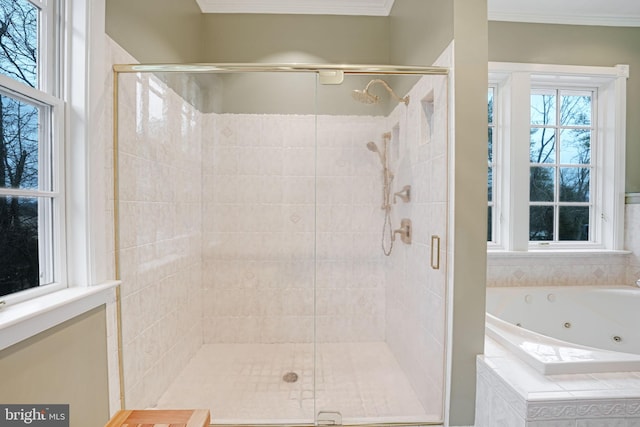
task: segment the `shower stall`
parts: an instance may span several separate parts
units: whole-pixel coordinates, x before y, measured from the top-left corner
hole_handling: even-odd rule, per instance
[[[448,96],[447,69],[435,67],[256,65],[115,65],[114,152],[117,273],[122,281],[119,297],[120,380],[126,408],[210,408],[213,424],[265,425],[440,424],[444,416],[447,284],[447,173]]]

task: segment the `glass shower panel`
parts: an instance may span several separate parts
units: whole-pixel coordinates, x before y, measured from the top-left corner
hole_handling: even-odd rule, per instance
[[[307,423],[313,420],[314,264],[314,169],[315,85],[312,75],[272,73],[238,73],[217,76],[222,92],[221,107],[211,113],[213,140],[205,141],[203,193],[207,198],[203,212],[205,269],[203,273],[205,346],[211,345],[216,352],[224,354],[232,364],[219,366],[219,378],[211,378],[212,387],[227,381],[232,390],[231,400],[212,404],[214,412],[227,411],[226,419],[239,418],[248,423]]]
[[[445,333],[445,283],[447,168],[447,85],[445,76],[346,75],[341,85],[318,85],[316,217],[316,406],[318,422],[340,416],[344,425],[370,422],[435,423],[443,420]]]
[[[313,424],[315,411],[314,388],[315,156],[315,75],[311,73],[271,73],[163,74],[143,73],[119,75],[118,155],[119,253],[122,288],[123,375],[127,408],[210,408],[214,423],[234,424]]]

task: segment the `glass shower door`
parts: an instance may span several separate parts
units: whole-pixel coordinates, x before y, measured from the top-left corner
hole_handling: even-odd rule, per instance
[[[444,273],[446,226],[446,134],[446,76],[345,75],[342,85],[318,85],[316,196],[316,414],[318,424],[339,420],[344,424],[379,423],[439,423],[443,420],[445,332],[445,301],[446,277]]]

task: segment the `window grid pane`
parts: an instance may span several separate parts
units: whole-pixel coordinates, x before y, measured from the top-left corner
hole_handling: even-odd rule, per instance
[[[555,176],[556,168],[547,166],[545,167],[530,167],[530,202],[553,202],[556,200],[555,193],[556,188],[555,183],[556,181]]]
[[[588,241],[590,237],[589,227],[590,217],[590,206],[560,206],[558,214],[558,236],[560,241]]]
[[[530,206],[529,217],[530,215],[529,234],[529,241],[553,241],[555,236],[554,231],[554,213],[555,209],[553,205],[542,205],[540,206]]]
[[[0,91],[0,151],[0,188],[30,189],[35,190],[43,187],[39,182],[40,112],[40,108],[17,98]]]
[[[40,47],[38,46],[40,25],[39,21],[40,13],[38,9],[27,0],[0,0],[0,25],[7,30],[0,35],[0,73],[5,75],[34,88],[39,87],[38,68],[38,62]]]
[[[24,197],[0,196],[0,245],[3,249],[0,253],[0,296],[17,292],[53,282],[52,257],[52,227],[43,225],[52,222],[52,211],[53,199],[45,197]]]

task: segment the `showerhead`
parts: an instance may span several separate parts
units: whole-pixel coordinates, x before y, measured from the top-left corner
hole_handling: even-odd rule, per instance
[[[377,96],[370,93],[367,89],[361,90],[352,90],[352,97],[357,101],[366,104],[375,104],[379,102],[380,98]]]
[[[367,104],[374,104],[379,103],[380,97],[369,92],[369,87],[374,84],[382,84],[385,88],[395,99],[408,105],[409,101],[409,97],[408,95],[403,98],[399,97],[384,80],[378,79],[373,79],[366,85],[365,89],[361,90],[353,90],[352,95],[354,99],[360,102]]]

